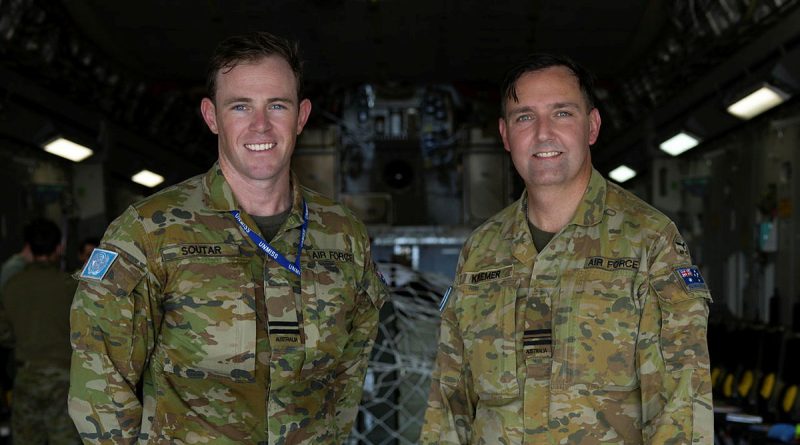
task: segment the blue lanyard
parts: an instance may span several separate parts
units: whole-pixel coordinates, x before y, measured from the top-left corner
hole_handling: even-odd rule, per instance
[[[259,248],[283,267],[298,276],[301,276],[300,260],[308,225],[308,209],[305,200],[303,200],[303,223],[301,229],[300,240],[296,257],[296,261],[292,263],[284,256],[275,249],[255,232],[251,230],[241,218],[239,211],[233,210],[230,212],[238,222],[241,228]]]

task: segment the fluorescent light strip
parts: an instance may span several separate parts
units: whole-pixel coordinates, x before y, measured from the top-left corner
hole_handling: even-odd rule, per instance
[[[677,156],[690,149],[698,145],[700,141],[699,139],[684,132],[680,132],[671,138],[661,143],[659,147],[663,151],[673,156]]]
[[[158,185],[164,181],[163,176],[159,175],[148,170],[142,170],[136,174],[131,178],[133,182],[152,188]]]
[[[728,107],[727,111],[731,114],[744,120],[748,120],[786,101],[789,96],[778,88],[768,84],[765,84],[757,90],[751,93]]]
[[[636,176],[637,172],[625,165],[620,165],[609,173],[610,178],[619,183],[627,181]]]
[[[94,154],[92,150],[88,148],[61,137],[60,137],[44,145],[44,150],[50,153],[75,162],[80,162]]]

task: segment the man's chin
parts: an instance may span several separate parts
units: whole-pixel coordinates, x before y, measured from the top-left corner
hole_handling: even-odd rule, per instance
[[[274,181],[279,180],[284,178],[288,180],[288,169],[284,171],[285,170],[275,171],[277,170],[251,169],[248,174],[248,178],[258,181]]]

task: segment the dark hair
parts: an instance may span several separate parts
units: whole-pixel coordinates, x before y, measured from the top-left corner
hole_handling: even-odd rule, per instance
[[[594,79],[591,73],[566,56],[555,55],[544,53],[535,53],[528,56],[522,61],[510,69],[506,74],[501,86],[501,116],[505,118],[506,108],[506,101],[510,99],[519,101],[516,90],[516,83],[518,79],[526,73],[539,71],[551,67],[562,66],[568,69],[574,74],[578,81],[582,93],[585,99],[589,110],[595,108],[596,101],[596,97],[594,89]]]
[[[266,32],[255,32],[247,34],[231,36],[219,43],[211,57],[207,73],[206,86],[208,96],[213,102],[215,98],[217,73],[222,72],[227,72],[242,63],[253,62],[265,57],[276,55],[282,58],[289,64],[296,78],[298,99],[302,99],[303,85],[303,63],[300,57],[298,44]]]
[[[47,219],[41,218],[32,221],[26,225],[23,231],[23,236],[25,243],[29,245],[32,253],[35,256],[49,255],[55,252],[61,241],[61,231],[55,223]]]
[[[85,247],[88,245],[97,246],[99,246],[100,242],[100,238],[92,236],[86,238],[79,244],[78,249],[80,251]]]

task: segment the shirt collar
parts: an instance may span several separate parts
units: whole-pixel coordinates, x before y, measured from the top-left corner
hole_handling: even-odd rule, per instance
[[[218,162],[216,162],[203,177],[203,182],[204,199],[207,205],[211,210],[227,212],[233,210],[238,210],[238,205],[231,189],[223,174]]]
[[[532,240],[525,209],[527,208],[527,194],[524,189],[521,197],[514,205],[511,217],[504,224],[502,230],[504,239],[511,240],[513,255],[522,262],[529,262],[537,253]],[[591,226],[600,222],[605,211],[607,183],[600,173],[593,168],[591,176],[584,195],[568,225]]]
[[[288,227],[297,227],[302,225],[303,221],[303,202],[305,202],[308,207],[308,202],[306,198],[297,176],[292,170],[291,173],[292,205],[291,212],[286,223]]]
[[[515,204],[512,211],[513,215],[504,225],[504,238],[511,240],[511,248],[513,256],[523,263],[529,263],[537,254],[528,225],[528,221],[526,212],[527,204],[527,192],[523,190],[522,196]]]
[[[607,181],[598,171],[593,168],[591,176],[582,200],[579,204],[569,224],[584,226],[591,226],[600,222],[604,214],[606,206]]]
[[[212,211],[229,212],[233,210],[240,210],[244,216],[246,213],[238,204],[229,183],[226,180],[217,161],[203,177],[203,182],[204,199],[207,205]],[[304,197],[303,190],[295,173],[292,170],[290,179],[292,194],[292,208],[286,223],[288,228],[302,225],[303,219],[303,203]]]

